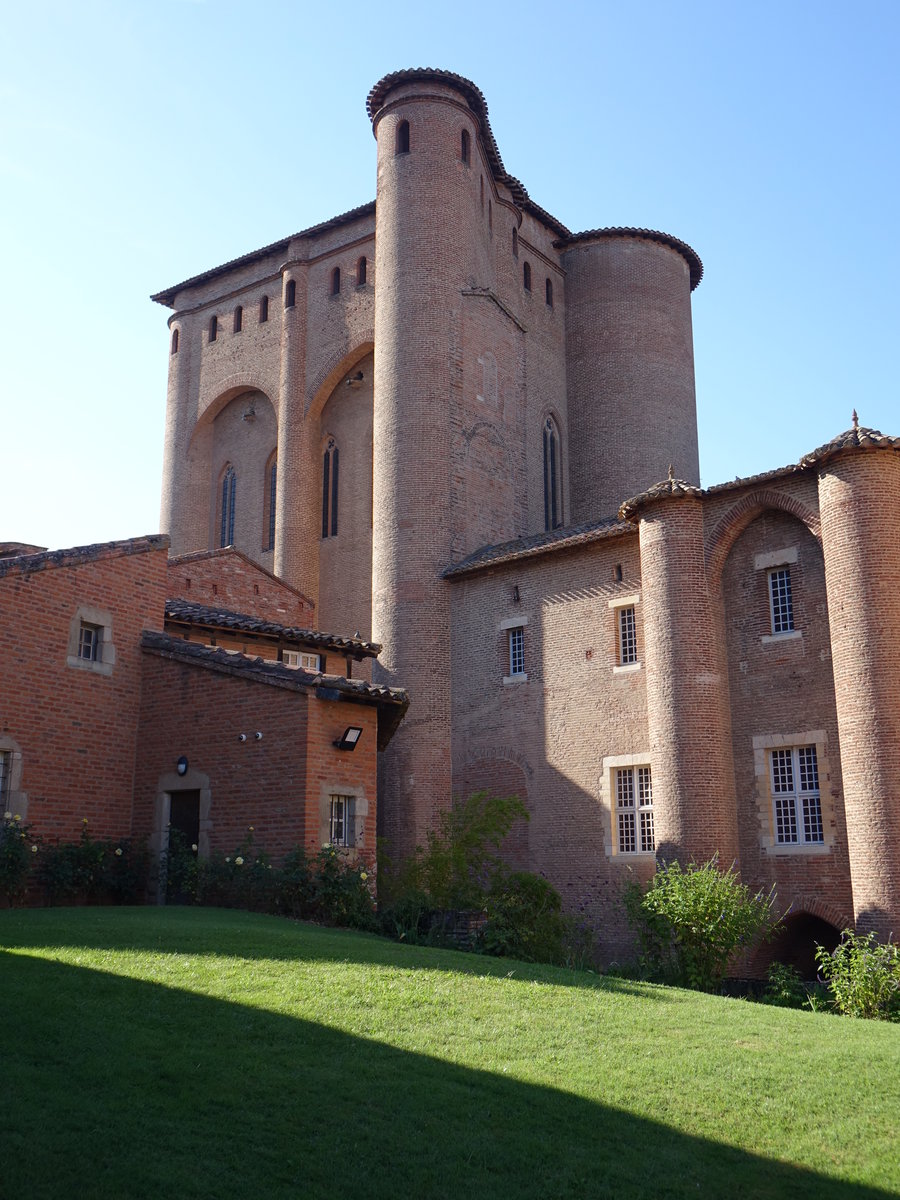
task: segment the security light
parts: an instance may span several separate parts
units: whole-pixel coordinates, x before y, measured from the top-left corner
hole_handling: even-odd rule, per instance
[[[334,741],[333,744],[338,750],[353,751],[362,733],[361,727],[347,727],[339,739]]]

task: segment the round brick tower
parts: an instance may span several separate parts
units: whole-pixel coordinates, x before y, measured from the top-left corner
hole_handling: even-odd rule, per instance
[[[562,263],[566,271],[568,414],[573,434],[569,457],[572,517],[574,523],[613,514],[623,501],[663,478],[671,463],[681,479],[700,484],[690,294],[702,277],[702,264],[693,250],[679,240],[654,231],[631,229],[602,229],[576,235],[567,241]]]
[[[863,931],[873,930],[883,937],[900,935],[900,591],[900,534],[900,439],[855,427],[802,460],[802,465],[818,471],[820,512],[846,820],[855,920]]]
[[[409,714],[386,754],[380,787],[385,834],[401,855],[414,848],[436,811],[449,803],[451,794],[450,739],[449,586],[439,575],[451,560],[450,314],[460,303],[460,289],[474,279],[474,225],[479,205],[476,176],[460,162],[461,133],[466,128],[474,151],[481,130],[477,112],[485,111],[482,94],[470,82],[443,71],[409,70],[386,76],[369,93],[368,108],[378,145],[373,454],[373,638],[385,646],[374,671],[375,681],[407,687],[412,701]]]
[[[658,858],[704,861],[717,854],[724,868],[739,860],[728,681],[722,613],[709,594],[705,564],[702,502],[698,487],[672,477],[622,505],[620,517],[639,523],[649,742],[653,780],[654,822]]]
[[[191,363],[190,343],[184,336],[183,322],[175,313],[169,320],[170,345],[161,498],[160,531],[170,536],[171,555],[176,555],[205,544],[205,539],[195,545],[190,542],[188,532],[193,514],[187,505],[179,505],[178,501],[188,444],[192,427],[189,419],[187,399],[190,385]]]

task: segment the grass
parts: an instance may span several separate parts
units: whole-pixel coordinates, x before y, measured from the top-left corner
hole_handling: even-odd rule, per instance
[[[255,915],[221,910],[82,908],[0,912],[0,1094],[3,1098],[0,1198],[299,1197],[814,1197],[826,1200],[894,1196],[900,1188],[900,1027],[761,1006],[579,973],[422,948]]]

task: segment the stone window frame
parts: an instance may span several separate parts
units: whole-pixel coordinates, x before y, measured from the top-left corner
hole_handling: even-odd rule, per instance
[[[365,842],[365,821],[369,812],[368,798],[364,787],[348,784],[344,782],[332,780],[320,784],[319,809],[319,842],[323,848],[333,847],[353,861],[361,852],[367,849]],[[351,815],[349,819],[353,822],[352,841],[341,845],[334,845],[331,840],[331,824],[332,800],[338,797],[350,802]]]
[[[8,781],[8,787],[3,802],[2,813],[9,812],[13,818],[19,816],[24,823],[27,819],[28,809],[28,793],[22,790],[22,781],[24,762],[21,747],[17,741],[8,735],[0,733],[0,753],[10,754]]]
[[[599,791],[600,804],[606,809],[604,841],[607,857],[631,863],[638,861],[655,861],[655,831],[654,831],[654,850],[621,851],[619,845],[617,790],[618,772],[622,770],[645,768],[651,773],[651,803],[648,807],[653,821],[652,780],[652,764],[649,749],[635,753],[603,757]]]
[[[834,798],[828,785],[832,770],[828,749],[827,733],[820,729],[781,734],[758,735],[752,738],[756,784],[756,802],[760,833],[759,838],[763,853],[774,856],[802,856],[830,854],[834,846],[834,827],[835,811]],[[818,773],[820,807],[824,841],[813,842],[779,843],[776,839],[774,796],[772,784],[771,763],[773,749],[795,749],[811,745],[815,747]]]
[[[798,546],[792,545],[773,551],[762,553],[755,556],[754,566],[757,571],[765,571],[770,633],[763,635],[760,642],[764,645],[782,644],[787,641],[802,639],[803,632],[794,626],[795,610],[793,599],[793,590],[794,576],[789,569],[798,563]],[[775,572],[788,570],[791,581],[791,604],[790,617],[792,629],[775,632],[776,618],[773,597],[772,579]]]
[[[528,675],[526,670],[513,673],[514,657],[514,640],[520,643],[519,654],[523,668],[526,662],[525,651],[525,629],[528,624],[528,616],[517,616],[501,621],[499,630],[506,635],[506,658],[509,668],[509,674],[502,677],[504,686],[527,682]],[[520,634],[519,639],[514,636]]]
[[[112,676],[116,658],[116,652],[113,640],[113,620],[111,612],[89,605],[80,605],[70,621],[66,654],[66,666],[104,676]],[[98,630],[98,655],[96,659],[81,658],[79,651],[82,629],[86,626],[92,626]]]
[[[608,602],[608,607],[615,613],[615,645],[613,674],[630,674],[642,669],[642,663],[637,636],[637,607],[642,599],[639,592],[612,598]],[[633,609],[634,619],[633,631],[634,641],[634,658],[623,662],[622,617],[622,610]]]

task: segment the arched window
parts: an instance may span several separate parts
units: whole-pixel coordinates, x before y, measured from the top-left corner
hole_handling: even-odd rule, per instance
[[[397,127],[396,140],[396,154],[410,153],[410,133],[409,122],[403,119]]]
[[[268,321],[269,309],[269,299],[267,295],[263,295],[260,299],[259,306],[259,324],[264,323]]]
[[[269,458],[265,469],[264,488],[264,527],[263,550],[274,550],[275,546],[276,487],[277,483],[277,449],[272,452]]]
[[[177,327],[172,330],[171,341],[171,354],[174,355],[178,353],[179,345],[179,331]]]
[[[547,276],[545,286],[545,297],[547,306],[551,308],[553,307],[553,289],[552,280]]]
[[[514,257],[518,258],[518,236],[517,229],[513,227],[512,234],[512,252]]]
[[[296,282],[292,279],[287,281],[285,289],[285,309],[290,308],[295,306],[296,300]]]
[[[531,291],[531,265],[526,261],[523,265],[523,282],[525,290],[529,292]]]
[[[367,260],[365,256],[359,258],[357,265],[357,286],[364,286],[367,281]]]
[[[209,341],[213,342],[217,339],[218,325],[218,319],[215,315],[210,318],[209,325]]]
[[[233,318],[233,332],[237,333],[241,332],[242,328],[243,309],[242,306],[237,306],[234,311]]]
[[[470,135],[468,130],[463,129],[461,135],[461,160],[465,165],[469,165],[470,161]]]
[[[230,463],[224,472],[222,480],[220,532],[219,547],[234,545],[235,506],[236,496],[236,475],[233,467]]]
[[[543,470],[545,530],[550,531],[563,526],[562,511],[560,457],[560,438],[553,418],[548,416],[544,422],[543,435]]]
[[[339,450],[332,437],[329,441],[324,454],[323,469],[322,538],[338,535],[338,491],[339,469]]]
[[[335,296],[341,293],[341,272],[339,267],[335,267],[332,272],[331,279],[331,295]]]

